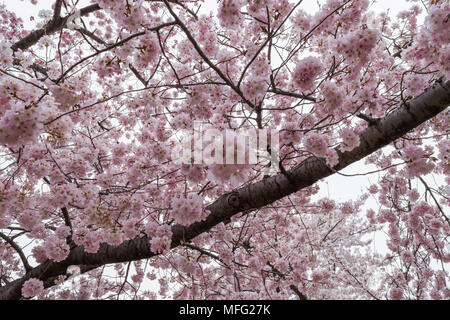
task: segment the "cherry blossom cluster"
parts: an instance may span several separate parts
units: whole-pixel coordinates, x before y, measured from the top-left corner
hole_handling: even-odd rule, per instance
[[[128,1],[122,0],[117,1],[111,0],[102,0],[97,4],[111,15],[116,22],[124,27],[131,32],[137,32],[142,25],[146,25],[145,16],[144,10],[142,6],[142,0],[140,0],[136,3],[137,2],[129,3]]]
[[[37,227],[39,227],[39,224],[40,216],[31,210],[25,210],[20,216],[18,219],[20,226],[26,230],[31,231]]]
[[[389,292],[389,298],[393,300],[401,300],[403,297],[403,289],[401,288],[392,288]]]
[[[272,0],[246,0],[247,5],[247,9],[250,14],[261,21],[267,21],[267,8],[271,14],[278,13],[278,19],[272,18],[271,24],[275,27],[279,24],[282,19],[289,11],[293,5],[289,1],[285,0],[274,1]]]
[[[247,98],[254,103],[261,101],[267,91],[269,80],[269,71],[266,57],[258,57],[252,65],[248,73],[242,86],[242,91]]]
[[[196,40],[201,44],[204,51],[208,56],[213,57],[217,55],[219,51],[217,40],[217,35],[211,27],[213,24],[211,17],[202,16],[199,20],[200,20],[198,26],[197,35]]]
[[[424,89],[426,86],[425,82],[423,81],[423,77],[422,77],[415,73],[409,73],[404,76],[404,85],[405,89],[404,94],[407,97],[414,97],[421,93]]]
[[[450,35],[448,31],[449,24],[448,18],[448,14],[450,11],[450,4],[446,1],[437,1],[436,3],[431,5],[427,10],[428,15],[426,16],[424,24],[427,29],[428,29],[430,37],[437,43],[449,46],[450,41]]]
[[[450,4],[444,0],[430,3],[424,23],[420,30],[421,30],[417,37],[417,41],[414,41],[410,47],[406,48],[404,54],[402,54],[413,67],[422,67],[437,61],[439,65],[439,73],[448,79],[450,76],[449,69],[450,49],[450,36],[448,30],[448,26],[449,22],[448,17],[448,13],[450,9]]]
[[[24,297],[31,298],[40,295],[44,290],[43,282],[42,281],[35,278],[31,278],[24,283],[22,287],[22,293]]]
[[[121,70],[121,65],[119,60],[110,55],[107,54],[100,57],[100,58],[95,61],[94,68],[93,68],[98,75],[99,77],[103,78],[110,77],[116,74],[120,74]]]
[[[53,186],[52,190],[56,196],[51,200],[52,204],[56,207],[64,207],[70,204],[75,204],[83,202],[82,191],[78,188],[71,184],[65,184],[61,185]]]
[[[190,181],[199,183],[203,179],[204,179],[205,174],[203,166],[198,164],[182,164],[181,169],[181,173],[187,177]]]
[[[303,135],[303,133],[298,130],[298,123],[294,121],[288,121],[290,122],[286,122],[283,129],[280,133],[280,141],[281,145],[286,144],[286,145],[291,143],[296,145],[300,143],[302,139]]]
[[[334,113],[338,114],[345,100],[345,92],[343,87],[332,81],[325,81],[321,84],[320,91],[323,98],[323,114],[334,114]]]
[[[299,9],[293,19],[293,23],[303,32],[305,32],[309,31],[311,27],[311,23],[312,17],[306,11]]]
[[[54,235],[47,238],[44,244],[44,248],[47,259],[48,258],[57,262],[64,260],[68,255],[70,251],[70,249],[65,239]]]
[[[172,199],[171,203],[172,211],[172,215],[175,220],[179,224],[187,226],[194,222],[199,221],[204,217],[204,208],[203,204],[204,200],[200,195],[190,193],[186,197],[178,196]]]
[[[0,64],[4,66],[8,66],[12,65],[13,61],[13,52],[11,48],[11,44],[8,42],[0,38]]]
[[[340,150],[344,152],[347,151],[351,151],[355,148],[359,146],[360,142],[359,135],[353,130],[349,128],[345,128],[343,129],[342,129],[340,134],[343,140],[340,146]]]
[[[157,59],[160,51],[160,47],[158,39],[155,33],[151,32],[147,32],[145,36],[141,38],[136,50],[137,54],[136,59],[135,57],[136,63],[136,67],[140,68],[145,68],[149,66],[153,62]]]
[[[221,184],[228,183],[232,186],[236,187],[240,185],[248,177],[249,173],[250,166],[245,164],[239,165],[241,164],[215,164],[208,166],[207,175],[208,179],[217,183]]]
[[[374,29],[366,28],[349,33],[340,39],[337,40],[336,49],[339,53],[343,55],[348,62],[349,63],[355,63],[356,65],[354,68],[357,70],[369,61],[371,54],[374,49],[379,38],[379,32]]]
[[[337,154],[335,150],[329,147],[329,140],[327,135],[311,132],[306,134],[303,140],[303,143],[306,150],[312,153],[316,156],[321,158],[325,158],[328,164],[332,167],[338,164],[338,158]]]
[[[155,222],[149,222],[145,228],[146,233],[150,239],[150,248],[151,252],[156,253],[160,253],[165,254],[170,248],[172,233],[171,227],[167,224],[160,225]]]
[[[240,10],[243,4],[241,0],[225,0],[220,3],[218,14],[218,17],[222,26],[228,28],[233,27],[239,24],[240,20]]]
[[[440,70],[442,70],[443,75],[447,78],[445,79],[450,79],[450,45],[446,45],[448,46],[444,46],[441,51],[439,60]]]
[[[1,5],[0,20],[0,34],[2,39],[0,43],[6,43],[17,40],[21,33],[16,30],[22,30],[23,26],[23,20],[20,16],[13,12],[7,10],[4,4]],[[37,2],[37,0],[32,1]]]
[[[207,119],[211,118],[212,114],[211,110],[205,106],[208,106],[210,102],[208,92],[198,87],[197,88],[193,88],[189,94],[188,102],[190,106],[189,110],[192,117],[198,120]]]
[[[33,30],[41,30],[53,17],[53,8],[38,7],[40,13],[28,20],[32,27],[25,30],[21,19],[8,10],[8,2],[0,6],[0,284],[0,298],[15,283],[19,283],[16,294],[26,298],[61,299],[117,298],[250,299],[450,299],[448,267],[450,226],[447,214],[450,178],[449,116],[446,110],[366,158],[366,164],[376,167],[371,184],[345,202],[327,195],[319,182],[263,207],[273,196],[259,191],[299,165],[325,162],[330,167],[337,166],[341,152],[346,156],[361,145],[359,134],[375,124],[371,119],[383,118],[421,93],[443,76],[449,78],[450,52],[448,26],[449,1],[415,1],[397,16],[371,12],[370,1],[321,0],[316,12],[310,12],[304,2],[265,0],[226,0],[218,2],[216,11],[201,6],[202,1],[98,0],[80,20],[82,3],[65,1],[60,17],[69,17],[64,28],[27,37]],[[272,145],[255,164],[237,164],[237,156],[250,152],[246,142],[224,136],[219,146],[235,152],[235,162],[228,164],[195,162],[193,157],[180,164],[170,154],[199,119],[221,134],[227,129],[276,129],[280,134],[280,148]],[[234,190],[250,190],[248,202],[253,210],[245,210],[189,239],[179,239],[182,228],[209,222],[207,206]],[[122,263],[114,263],[69,277],[54,266],[66,265],[75,253],[105,262],[117,251]],[[187,150],[217,155],[210,138],[199,144],[186,142]],[[33,268],[48,267],[50,271],[29,279],[28,264]],[[139,250],[120,251],[127,244],[138,244]],[[269,153],[283,164],[270,166]],[[229,204],[221,199],[211,208]],[[201,229],[191,227],[188,238]],[[151,258],[133,261],[143,256]]]
[[[73,235],[72,240],[78,245],[83,246],[84,250],[89,253],[96,253],[98,250],[102,239],[101,234],[100,232],[93,230],[89,230],[88,228],[84,227],[79,227]]]
[[[424,149],[412,144],[410,144],[403,149],[403,159],[408,162],[407,167],[407,172],[408,177],[416,177],[428,174],[435,167],[433,163],[429,160],[429,155]]]
[[[446,140],[444,140],[438,144],[439,152],[438,156],[441,162],[440,165],[444,174],[448,177],[450,174],[450,142],[447,138]]]
[[[44,126],[43,124],[54,112],[45,105],[36,106],[32,103],[28,105],[24,105],[23,103],[15,103],[10,105],[10,109],[6,110],[0,118],[0,144],[11,146],[15,146],[27,143],[36,139],[38,135],[42,132]]]
[[[297,64],[293,74],[293,81],[298,88],[303,91],[309,91],[313,89],[314,83],[317,77],[323,70],[323,66],[321,62],[318,58],[311,56],[300,60]]]

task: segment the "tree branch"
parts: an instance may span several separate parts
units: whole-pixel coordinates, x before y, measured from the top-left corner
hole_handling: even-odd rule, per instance
[[[181,225],[173,225],[172,230],[172,237],[171,248],[177,247],[184,243],[209,230],[220,223],[245,210],[260,208],[283,198],[313,184],[326,177],[369,155],[399,138],[411,130],[445,110],[450,104],[450,81],[441,79],[407,104],[403,104],[373,125],[366,128],[360,135],[361,144],[350,152],[342,152],[335,148],[339,158],[339,164],[332,169],[328,167],[324,159],[320,159],[315,156],[308,158],[299,165],[288,171],[291,179],[280,173],[236,190],[222,196],[206,208],[212,213],[204,220],[185,227]],[[86,272],[104,264],[125,262],[150,258],[156,255],[150,251],[149,237],[143,236],[124,242],[116,247],[103,243],[96,254],[86,253],[80,245],[72,249],[69,255],[64,261],[58,262],[48,261],[34,268],[23,277],[12,282],[0,288],[0,299],[21,299],[21,288],[24,282],[31,277],[41,279],[46,287],[54,286],[52,279],[59,275],[65,274],[68,265],[83,265],[82,272]]]
[[[175,13],[167,0],[163,0],[170,13],[179,27],[180,27],[185,34],[188,39],[192,44],[197,52],[200,56],[216,73],[222,80],[240,96],[243,101],[253,109],[256,109],[254,104],[247,99],[239,88],[239,87],[234,84],[231,79],[225,76],[221,70],[209,59],[200,47],[186,26]]]
[[[21,249],[11,238],[0,232],[0,238],[4,239],[18,254],[23,264],[26,271],[30,271],[32,269],[27,260],[22,250]]]
[[[308,300],[306,296],[301,292],[300,291],[297,286],[293,285],[290,285],[290,289],[298,296],[300,300]]]
[[[29,34],[11,46],[12,51],[17,51],[18,49],[25,50],[29,48],[35,44],[45,35],[50,35],[61,30],[65,26],[68,19],[71,16],[69,15],[63,18],[58,15],[55,20],[55,16],[51,21],[49,21],[46,25],[40,29],[34,31]],[[91,13],[102,9],[100,7],[98,4],[94,4],[80,9],[80,15],[85,16]]]
[[[55,4],[54,9],[53,19],[51,20],[55,21],[61,18],[60,17],[60,16],[62,4],[63,0],[56,0]]]

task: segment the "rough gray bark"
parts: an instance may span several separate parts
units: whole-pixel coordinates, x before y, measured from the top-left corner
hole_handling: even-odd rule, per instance
[[[450,104],[450,81],[444,80],[435,83],[422,94],[406,104],[399,106],[396,110],[372,124],[360,134],[361,143],[359,147],[349,152],[341,152],[337,150],[339,157],[339,164],[332,169],[327,166],[324,160],[314,157],[308,158],[296,167],[288,171],[289,179],[283,173],[272,176],[224,195],[208,206],[211,213],[205,220],[195,223],[187,227],[176,225],[172,227],[173,234],[171,246],[173,248],[209,230],[218,224],[228,220],[233,216],[243,211],[260,208],[272,203],[308,186],[361,159],[392,142],[446,109]],[[66,260],[57,263],[48,261],[32,269],[24,276],[0,288],[0,299],[21,299],[21,286],[28,279],[34,277],[43,281],[46,287],[53,286],[55,278],[60,275],[64,275],[68,266],[73,265],[80,265],[83,273],[105,264],[116,263],[150,258],[156,255],[150,251],[149,238],[141,237],[124,242],[118,247],[102,244],[99,251],[94,254],[85,253],[82,247],[74,246]]]

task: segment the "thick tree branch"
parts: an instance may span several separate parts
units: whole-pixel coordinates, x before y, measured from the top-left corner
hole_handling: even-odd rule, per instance
[[[19,255],[22,262],[26,271],[30,271],[32,269],[28,262],[25,255],[22,250],[11,238],[0,232],[0,238],[1,238],[7,242],[11,247],[15,249],[15,250],[18,254]]]
[[[25,37],[14,44],[10,47],[15,51],[19,50],[17,49],[25,50],[29,48],[35,44],[45,35],[50,35],[61,30],[65,26],[68,19],[71,15],[61,18],[58,14],[42,28],[34,31],[29,34]],[[101,10],[100,6],[98,4],[94,4],[80,9],[80,15],[84,16],[96,11]]]
[[[297,286],[293,285],[290,285],[290,289],[298,296],[300,300],[308,300],[306,296],[299,290]]]
[[[63,0],[56,0],[55,4],[54,9],[53,19],[51,20],[55,21],[59,19],[60,17],[61,9]]]
[[[45,35],[50,35],[54,33],[59,31],[64,28],[70,15],[64,17],[60,17],[60,14],[62,1],[57,0],[55,4],[55,8],[53,18],[45,25],[40,29],[33,31],[29,34],[11,46],[13,51],[17,51],[18,49],[25,50],[29,48],[35,44]],[[80,16],[86,16],[91,13],[103,9],[97,4],[93,4],[80,9]],[[186,7],[174,0],[169,0],[169,2],[174,4],[179,5],[184,8]],[[149,0],[156,2],[162,2],[162,0]],[[192,12],[190,10],[186,9],[188,12]]]
[[[176,225],[172,227],[173,234],[171,248],[175,248],[193,238],[209,230],[220,223],[243,211],[263,207],[311,185],[328,176],[367,156],[399,138],[411,130],[445,110],[450,104],[450,81],[445,80],[436,82],[421,95],[410,101],[407,105],[403,104],[386,116],[364,130],[360,135],[360,146],[349,152],[343,153],[336,149],[339,156],[339,164],[332,169],[327,166],[324,160],[316,157],[308,158],[296,167],[288,171],[290,179],[283,174],[278,174],[234,191],[224,195],[206,208],[212,212],[205,220],[195,223],[187,227]],[[100,247],[99,251],[95,254],[85,253],[82,247],[75,247],[64,261],[56,263],[48,261],[34,268],[23,277],[12,282],[0,288],[0,299],[21,299],[21,288],[24,282],[31,277],[41,279],[47,288],[54,285],[53,280],[59,275],[64,275],[69,265],[80,265],[83,273],[104,264],[125,262],[150,258],[156,255],[150,251],[149,239],[144,236],[126,241],[117,247],[113,247],[104,243]]]

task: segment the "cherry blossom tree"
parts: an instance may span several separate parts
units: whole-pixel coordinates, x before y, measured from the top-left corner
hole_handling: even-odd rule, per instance
[[[450,172],[449,112],[450,96],[450,3],[445,0],[410,1],[398,16],[372,12],[370,0],[323,0],[315,12],[306,10],[305,1],[273,0],[154,0],[55,0],[52,7],[41,11],[32,30],[26,30],[21,16],[0,5],[0,299],[356,299],[449,299],[450,221],[448,216]],[[255,164],[179,163],[171,156],[183,130],[191,130],[197,120],[219,130],[279,130],[279,148],[269,144],[265,153],[277,159],[277,165],[263,157]],[[348,202],[325,197],[317,182],[331,175],[342,175],[341,170],[363,158],[366,166],[359,174],[377,173],[375,182]],[[375,234],[385,235],[387,250],[380,252],[370,244]],[[37,0],[25,0],[25,5],[37,5]],[[376,206],[367,206],[368,199],[375,199]]]

